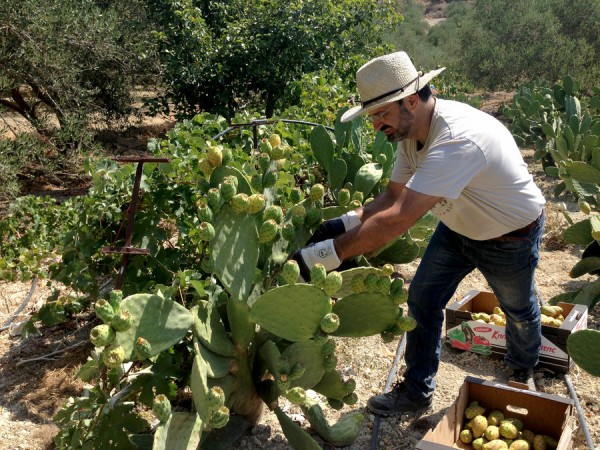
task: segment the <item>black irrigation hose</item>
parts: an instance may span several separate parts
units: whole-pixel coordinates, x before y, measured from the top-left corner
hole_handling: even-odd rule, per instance
[[[34,275],[31,286],[29,292],[25,298],[21,303],[17,309],[13,314],[0,328],[0,332],[4,331],[10,327],[10,325],[19,314],[23,310],[30,300],[34,293],[36,289],[38,280],[37,276]]]
[[[244,127],[256,127],[261,125],[265,125],[274,124],[280,122],[298,124],[311,126],[317,127],[322,125],[316,123],[304,121],[287,119],[274,120],[262,119],[255,119],[250,122],[251,123],[232,124],[226,129],[216,135],[211,139],[216,140],[233,130],[237,128]],[[324,127],[331,132],[335,130],[331,127]],[[255,146],[257,146],[258,142],[255,142]]]

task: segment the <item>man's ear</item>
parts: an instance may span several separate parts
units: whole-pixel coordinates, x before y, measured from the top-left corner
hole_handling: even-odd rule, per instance
[[[403,102],[408,110],[412,112],[413,111],[414,111],[419,103],[420,100],[417,93],[404,97]]]

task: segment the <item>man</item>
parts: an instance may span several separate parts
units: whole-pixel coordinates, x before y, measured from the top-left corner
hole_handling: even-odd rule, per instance
[[[306,247],[294,255],[305,271],[320,262],[329,270],[337,269],[343,260],[372,251],[405,232],[429,210],[440,220],[409,287],[408,304],[410,314],[416,319],[417,327],[407,335],[406,368],[403,380],[391,392],[373,397],[367,403],[374,413],[384,416],[423,409],[431,406],[442,345],[441,335],[445,308],[462,279],[477,268],[490,285],[507,317],[507,352],[504,360],[513,373],[513,378],[534,389],[533,368],[538,362],[541,334],[540,313],[534,290],[534,271],[537,265],[545,217],[544,210],[545,199],[534,183],[520,152],[509,131],[493,117],[465,104],[433,97],[427,83],[445,69],[440,69],[424,74],[417,72],[406,52],[398,52],[372,59],[357,71],[356,79],[362,105],[349,109],[342,117],[343,123],[367,114],[377,131],[383,132],[391,142],[398,142],[397,156],[388,189],[366,206],[322,224]]]

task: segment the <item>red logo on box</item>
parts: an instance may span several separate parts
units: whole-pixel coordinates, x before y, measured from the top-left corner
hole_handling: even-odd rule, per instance
[[[472,329],[474,330],[474,331],[483,333],[487,333],[493,330],[489,327],[482,326],[478,326]]]

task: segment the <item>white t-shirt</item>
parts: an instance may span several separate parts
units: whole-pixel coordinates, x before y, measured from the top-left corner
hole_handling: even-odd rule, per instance
[[[512,136],[506,127],[490,115],[463,103],[437,98],[429,133],[423,148],[418,151],[416,140],[407,140],[399,142],[397,156],[391,177],[392,181],[404,184],[410,189],[427,195],[443,197],[441,201],[432,208],[431,212],[453,231],[475,240],[491,239],[526,226],[538,217],[545,203],[545,199],[533,179]]]

